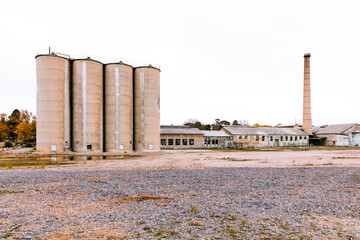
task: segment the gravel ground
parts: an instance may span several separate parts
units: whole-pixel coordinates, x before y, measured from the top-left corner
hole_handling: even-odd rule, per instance
[[[17,239],[153,239],[161,238],[176,239],[257,239],[265,238],[278,239],[360,239],[360,167],[324,167],[287,167],[283,168],[255,167],[225,167],[190,169],[156,169],[78,170],[72,166],[70,170],[65,167],[0,170],[0,238]]]

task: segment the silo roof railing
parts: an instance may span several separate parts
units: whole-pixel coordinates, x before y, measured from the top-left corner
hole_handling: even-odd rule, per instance
[[[125,58],[103,58],[95,55],[85,54],[78,54],[70,55],[66,54],[59,50],[51,48],[49,53],[49,49],[42,49],[38,51],[37,52],[36,56],[41,55],[49,55],[53,53],[54,55],[65,58],[78,60],[81,59],[89,59],[97,61],[103,64],[121,63],[122,64],[129,65],[135,68],[138,67],[152,67],[160,70],[161,68],[162,67],[158,64],[151,63],[146,61],[142,62],[135,62]]]

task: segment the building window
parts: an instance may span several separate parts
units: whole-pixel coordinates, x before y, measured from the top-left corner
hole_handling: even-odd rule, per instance
[[[244,139],[247,139],[247,135],[246,136],[245,134]]]
[[[270,136],[270,141],[273,141],[273,136]]]
[[[174,144],[174,140],[172,139],[168,139],[168,145],[171,146]]]
[[[281,141],[283,141],[283,136],[281,136]]]
[[[259,141],[259,136],[256,136],[256,141]]]
[[[215,142],[216,145],[218,145],[218,139],[216,139]]]
[[[87,145],[87,149],[90,150],[92,149],[92,145]]]
[[[286,136],[286,141],[288,141],[288,136]]]
[[[215,144],[215,140],[213,138],[212,140],[212,144],[214,145]]]
[[[194,145],[194,139],[189,139],[189,145]]]
[[[302,136],[298,137],[301,139],[299,140],[302,140]]]
[[[290,141],[294,140],[293,139],[292,135],[290,138]]]
[[[166,139],[161,139],[161,145],[164,146],[166,145]]]
[[[295,141],[297,141],[297,136],[295,136]]]
[[[241,135],[237,137],[239,138],[237,139],[242,139],[242,135]]]
[[[262,141],[265,141],[265,136],[262,136]]]
[[[180,145],[180,139],[176,139],[175,141],[175,145]]]
[[[182,145],[187,145],[187,139],[182,139]],[[206,139],[205,142],[206,144]]]

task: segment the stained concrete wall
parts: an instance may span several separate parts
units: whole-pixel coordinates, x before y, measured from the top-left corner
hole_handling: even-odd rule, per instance
[[[134,69],[134,118],[134,151],[160,150],[160,70],[153,67],[139,67]]]
[[[73,93],[73,150],[78,152],[93,151],[103,151],[103,67],[102,63],[88,59],[84,59],[82,60],[75,60],[73,63],[73,87],[72,85]]]
[[[133,75],[133,69],[131,66],[123,64],[107,64],[105,67],[105,84],[104,88],[105,94],[105,151],[133,151]]]
[[[70,98],[69,94],[70,78],[70,68],[68,59],[54,55],[37,55],[36,60],[37,90],[37,111],[36,115],[37,119],[37,125],[36,130],[37,140],[36,145],[37,151],[53,151],[60,152],[70,148]]]

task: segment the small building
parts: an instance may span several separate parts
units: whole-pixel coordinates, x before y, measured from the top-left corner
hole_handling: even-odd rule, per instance
[[[199,129],[181,125],[181,126],[168,125],[164,125],[160,127],[161,149],[176,149],[203,148],[203,133]]]
[[[233,137],[228,133],[224,131],[202,131],[203,135],[203,147],[206,148],[232,148],[233,146]]]
[[[312,128],[313,133],[316,138],[323,138],[322,145],[329,146],[354,146],[360,142],[358,142],[360,137],[357,132],[359,127],[358,124],[354,123],[349,123],[351,124],[336,124],[326,125],[315,127]]]
[[[279,147],[287,147],[294,146],[299,147],[308,146],[309,142],[309,135],[301,130],[296,128],[283,128],[261,127],[253,127],[231,126],[223,126],[220,130],[227,132],[233,136],[234,146],[236,148],[256,148]]]

